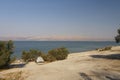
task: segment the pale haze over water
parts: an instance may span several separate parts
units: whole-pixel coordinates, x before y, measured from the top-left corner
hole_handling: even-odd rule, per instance
[[[25,41],[23,40],[28,41],[28,40],[33,41],[45,41],[72,41],[112,41],[114,40],[114,36],[117,35],[117,30],[120,26],[120,0],[0,0],[0,40],[7,40],[12,39],[10,40]]]

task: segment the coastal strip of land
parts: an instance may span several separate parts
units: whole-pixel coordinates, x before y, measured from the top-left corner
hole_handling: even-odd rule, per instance
[[[11,78],[16,77],[13,75],[17,74],[19,80],[120,80],[120,46],[114,46],[109,50],[105,50],[101,51],[97,50],[83,52],[73,53],[68,55],[67,59],[53,62],[49,63],[45,63],[37,64],[34,62],[30,62],[27,64],[19,64],[22,66],[14,68],[6,70],[4,70],[0,71],[0,78],[10,76],[12,74],[13,74]]]

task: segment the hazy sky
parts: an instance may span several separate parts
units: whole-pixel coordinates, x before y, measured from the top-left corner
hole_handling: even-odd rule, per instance
[[[4,39],[21,40],[113,40],[115,35],[117,34],[116,30],[120,27],[120,0],[0,0],[0,39]]]

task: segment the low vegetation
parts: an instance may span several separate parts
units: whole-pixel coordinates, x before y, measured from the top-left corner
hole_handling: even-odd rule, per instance
[[[56,58],[49,54],[45,54],[41,56],[44,60],[44,61],[51,62],[56,61]]]
[[[65,48],[59,48],[51,50],[48,52],[48,54],[53,56],[56,60],[63,60],[67,58],[69,51]]]
[[[35,60],[37,57],[42,55],[42,52],[38,50],[32,49],[28,51],[23,51],[22,54],[22,58],[25,62],[34,61],[35,61]]]
[[[17,72],[12,72],[4,75],[4,78],[0,78],[0,80],[26,80],[24,79],[28,76],[24,77],[22,76],[23,74],[23,72],[21,71]]]
[[[99,49],[95,49],[99,51],[104,51],[111,50],[112,47],[110,46],[102,48]]]
[[[41,56],[44,60],[45,61],[50,62],[58,60],[62,60],[66,59],[69,53],[69,51],[65,48],[56,48],[58,49],[53,49],[49,51],[48,50],[48,54],[42,53],[41,51],[32,49],[32,50],[27,51],[23,51],[22,54],[22,59],[27,62],[34,61],[35,61],[37,57]]]

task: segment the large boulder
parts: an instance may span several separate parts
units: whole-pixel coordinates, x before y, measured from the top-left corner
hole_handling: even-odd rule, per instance
[[[43,63],[44,61],[44,60],[40,55],[38,58],[37,56],[36,63]]]

